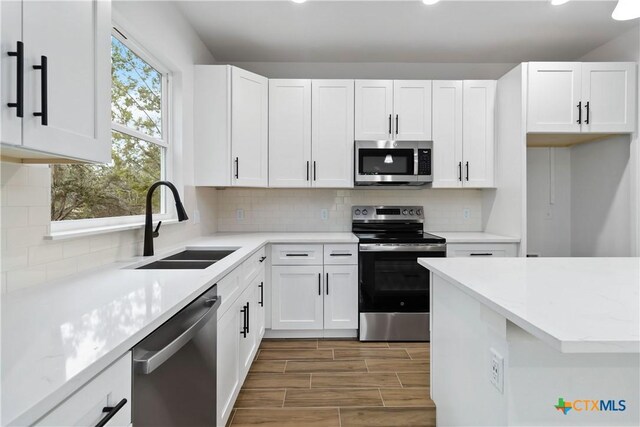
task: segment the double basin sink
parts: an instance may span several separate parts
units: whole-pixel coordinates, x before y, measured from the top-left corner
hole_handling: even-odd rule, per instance
[[[225,250],[189,249],[136,268],[137,269],[149,269],[153,270],[166,269],[204,269],[208,267],[234,252],[236,250]]]

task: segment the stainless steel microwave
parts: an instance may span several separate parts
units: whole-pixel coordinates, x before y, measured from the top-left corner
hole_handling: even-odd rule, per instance
[[[432,159],[433,141],[405,141],[381,140],[379,141],[355,141],[355,185],[424,185],[433,181],[432,168]]]

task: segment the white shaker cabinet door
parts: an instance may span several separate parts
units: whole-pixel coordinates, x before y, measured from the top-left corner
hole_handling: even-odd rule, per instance
[[[462,148],[463,128],[462,124],[463,110],[463,81],[433,81],[433,169],[434,179],[432,184],[434,188],[456,188],[462,186]]]
[[[429,80],[395,80],[393,93],[394,109],[393,123],[394,134],[393,139],[407,141],[422,141],[431,140],[432,136],[432,82]]]
[[[497,82],[493,80],[480,80],[474,81],[470,80],[463,83],[463,173],[463,187],[485,188],[494,186],[494,122],[495,98]]]
[[[241,304],[237,302],[218,320],[217,340],[217,426],[224,426],[230,415],[241,384],[240,372],[240,349],[239,344],[242,337],[240,333],[243,322],[242,312],[240,312]]]
[[[311,182],[311,97],[311,80],[305,79],[270,79],[269,84],[269,187],[309,187]]]
[[[324,328],[327,329],[358,329],[358,265],[325,265]]]
[[[579,133],[581,129],[581,122],[585,118],[582,111],[584,104],[581,98],[581,63],[577,62],[529,62],[528,83],[528,109],[527,128],[528,132],[547,133]]]
[[[312,85],[312,163],[310,167],[311,182],[313,187],[332,188],[353,188],[354,124],[354,80],[313,80]]]
[[[276,330],[280,329],[317,330],[323,329],[323,266],[272,266],[272,329]]]
[[[599,133],[634,132],[636,123],[636,63],[599,63],[582,63],[582,92],[583,112],[582,131]]]
[[[22,49],[22,3],[18,1],[1,1],[0,6],[0,64],[1,68],[0,91],[3,101],[0,106],[1,115],[0,117],[1,143],[18,146],[22,145],[22,118],[24,110],[19,114],[17,106],[9,107],[8,103],[18,104],[18,54],[19,44]],[[10,51],[14,56],[9,56]]]
[[[355,80],[355,140],[385,140],[392,139],[393,127],[393,121],[392,117],[393,109],[393,80]]]
[[[232,185],[248,187],[266,187],[268,180],[268,81],[269,79],[233,66],[232,71],[231,107],[232,111],[231,118],[232,156],[233,166]]]
[[[28,148],[66,157],[106,163],[111,160],[111,92],[110,62],[111,58],[111,5],[109,1],[93,0],[72,2],[48,1],[22,1],[23,15],[23,38],[25,49],[25,105],[23,125],[23,145]]]

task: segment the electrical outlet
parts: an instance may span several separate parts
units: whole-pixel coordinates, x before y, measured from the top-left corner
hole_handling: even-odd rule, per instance
[[[320,214],[321,219],[323,220],[327,220],[328,218],[328,210],[326,209],[321,209]]]
[[[504,359],[495,349],[491,348],[490,351],[491,355],[490,362],[490,381],[499,392],[503,394],[504,374]]]
[[[466,220],[470,218],[470,209],[468,208],[464,208],[463,211],[463,218]]]
[[[236,212],[236,217],[237,221],[241,221],[244,220],[244,210],[242,209],[237,209]]]
[[[193,223],[195,224],[199,224],[200,222],[200,213],[198,209],[195,209],[193,213]]]

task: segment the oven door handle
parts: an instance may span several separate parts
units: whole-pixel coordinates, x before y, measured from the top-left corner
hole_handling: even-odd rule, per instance
[[[446,244],[397,244],[399,245],[391,244],[359,244],[359,252],[446,252]]]

